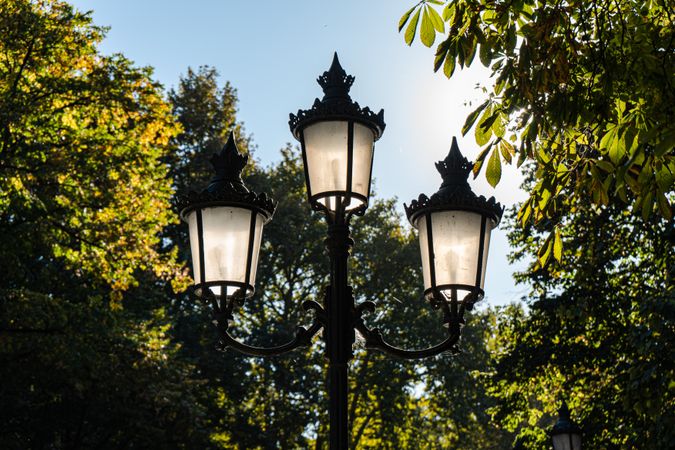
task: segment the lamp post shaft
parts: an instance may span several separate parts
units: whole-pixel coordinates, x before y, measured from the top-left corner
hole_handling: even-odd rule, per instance
[[[352,357],[352,345],[355,338],[352,315],[353,305],[354,300],[348,282],[348,258],[353,242],[349,235],[349,227],[345,222],[343,217],[338,217],[335,223],[329,225],[326,243],[330,259],[331,270],[330,275],[330,284],[325,300],[325,308],[327,315],[327,325],[325,329],[326,348],[329,365],[328,378],[330,433],[329,446],[330,450],[347,450],[349,442],[348,405],[348,364]]]

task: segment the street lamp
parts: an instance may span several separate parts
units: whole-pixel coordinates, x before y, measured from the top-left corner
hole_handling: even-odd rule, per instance
[[[559,416],[558,420],[552,429],[550,433],[554,450],[582,450],[582,430],[576,423],[571,420],[569,408],[564,400],[559,411]]]
[[[348,364],[353,356],[352,348],[356,330],[364,337],[366,348],[379,350],[401,358],[416,359],[436,355],[446,351],[455,352],[466,310],[482,298],[490,232],[500,221],[504,209],[493,199],[475,196],[467,182],[472,164],[462,156],[455,140],[447,157],[436,165],[443,179],[440,190],[430,197],[422,195],[405,207],[409,220],[419,230],[426,297],[435,309],[443,310],[443,325],[447,327],[447,336],[441,343],[425,349],[413,350],[400,349],[387,343],[378,329],[367,327],[362,318],[364,311],[375,311],[375,304],[369,300],[356,305],[348,277],[348,258],[354,242],[350,236],[350,220],[365,213],[369,199],[374,143],[384,132],[383,110],[377,114],[351,100],[349,91],[354,79],[341,68],[336,53],[330,69],[317,79],[325,94],[322,100],[316,99],[311,109],[291,114],[289,122],[291,131],[301,144],[309,204],[313,209],[324,213],[328,226],[326,245],[330,261],[330,285],[326,288],[322,305],[312,300],[303,302],[304,310],[315,310],[315,319],[309,328],[299,327],[293,340],[279,346],[267,348],[250,346],[237,340],[227,331],[234,309],[254,293],[255,273],[263,226],[272,216],[276,205],[265,194],[251,193],[240,178],[248,158],[239,154],[232,134],[222,151],[212,159],[217,176],[202,193],[192,192],[179,201],[180,215],[188,224],[192,251],[195,296],[210,302],[222,345],[255,356],[278,355],[309,344],[314,336],[323,328],[329,369],[330,449],[348,449]]]

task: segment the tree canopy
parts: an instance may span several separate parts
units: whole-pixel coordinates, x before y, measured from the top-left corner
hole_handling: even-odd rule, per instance
[[[170,203],[176,194],[203,187],[212,175],[208,160],[233,130],[241,151],[254,155],[255,145],[237,115],[237,92],[213,67],[188,68],[176,87],[166,90],[155,81],[150,68],[139,68],[121,55],[105,56],[97,48],[106,31],[60,0],[0,0],[0,231],[4,238],[0,253],[0,448],[227,448],[232,449],[327,448],[326,366],[321,341],[285,357],[265,359],[218,351],[209,307],[188,296],[190,255],[187,234]],[[428,0],[418,4],[401,20],[409,43],[417,33],[427,46],[450,26],[435,63],[451,76],[455,65],[470,65],[475,54],[493,69],[495,84],[486,101],[466,122],[485,150],[475,166],[496,183],[501,161],[522,161],[530,198],[508,221],[513,258],[532,262],[517,278],[531,287],[526,305],[473,311],[463,329],[462,354],[415,362],[395,360],[356,345],[350,380],[351,446],[366,449],[509,449],[516,435],[526,450],[550,448],[545,432],[555,422],[554,410],[563,395],[586,432],[587,448],[668,449],[673,438],[675,313],[672,199],[672,70],[672,12],[659,2],[503,2],[459,0],[445,3]],[[308,322],[299,305],[306,299],[321,300],[328,277],[324,221],[307,206],[302,162],[298,148],[282,147],[280,162],[267,166],[253,160],[245,173],[247,185],[280,201],[274,220],[265,227],[254,296],[238,310],[231,328],[241,340],[257,345],[273,345],[292,336],[296,325]],[[419,348],[438,341],[443,333],[438,316],[423,299],[418,249],[415,236],[396,211],[395,200],[374,197],[366,214],[353,221],[352,281],[357,299],[377,302],[378,314],[365,317],[397,345]],[[552,254],[562,264],[545,264]]]
[[[534,162],[536,182],[529,186],[530,198],[521,205],[518,218],[521,223],[548,221],[558,224],[574,211],[574,199],[586,197],[597,206],[608,206],[616,197],[645,219],[654,214],[669,220],[672,216],[672,195],[675,178],[675,125],[672,119],[675,113],[675,11],[668,0],[639,1],[635,0],[565,1],[529,0],[506,1],[483,0],[421,0],[401,17],[399,28],[409,46],[417,34],[424,45],[431,48],[439,34],[433,68],[451,78],[457,67],[469,67],[476,58],[491,70],[493,86],[485,87],[486,99],[467,118],[463,128],[465,134],[473,128],[476,142],[482,149],[473,168],[476,175],[484,168],[487,180],[494,186],[500,181],[502,161],[520,166],[526,161]],[[538,252],[541,263],[546,264],[551,256],[560,261],[562,257],[562,240],[559,228],[554,228]]]

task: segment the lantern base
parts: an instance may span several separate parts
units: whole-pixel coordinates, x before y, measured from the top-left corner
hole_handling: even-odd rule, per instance
[[[344,211],[352,211],[356,209],[367,207],[368,203],[368,198],[362,194],[356,193],[348,193],[344,191],[327,191],[310,197],[309,201],[315,210],[327,210],[331,212]]]
[[[475,286],[458,284],[447,284],[429,288],[424,291],[424,296],[433,306],[437,308],[444,302],[450,303],[454,301],[460,304],[464,305],[465,309],[471,310],[475,303],[483,299],[484,295],[484,290]]]
[[[250,284],[232,281],[224,282],[206,282],[193,285],[193,292],[196,297],[203,298],[209,298],[214,297],[219,300],[225,298],[237,298],[241,299],[250,298],[254,293],[254,287]]]

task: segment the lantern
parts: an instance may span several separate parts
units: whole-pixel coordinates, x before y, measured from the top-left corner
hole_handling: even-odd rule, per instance
[[[259,195],[249,191],[241,179],[241,173],[248,160],[248,155],[241,155],[238,151],[232,132],[228,141],[220,153],[213,156],[211,162],[217,174],[206,189],[200,193],[192,192],[180,202],[181,218],[188,223],[192,258],[193,275],[195,283],[194,291],[197,296],[211,294],[219,298],[234,296],[244,298],[253,294],[263,227],[271,218],[275,208],[274,202],[263,193]]]
[[[564,400],[559,411],[559,418],[550,433],[554,450],[581,450],[582,434],[581,428],[571,420],[569,410],[567,405]]]
[[[355,77],[347,75],[341,66],[336,53],[331,66],[317,81],[324,90],[323,100],[316,99],[310,110],[301,110],[295,115],[291,114],[289,123],[292,133],[301,143],[307,190],[310,203],[314,209],[326,209],[331,212],[346,211],[367,207],[369,197],[374,149],[373,144],[381,135],[385,127],[382,110],[377,116],[366,107],[362,108],[350,99],[349,92]]]
[[[473,303],[483,297],[483,291],[491,230],[497,226],[503,213],[503,208],[493,197],[488,200],[473,193],[468,183],[468,177],[473,165],[460,152],[455,138],[453,138],[451,149],[444,161],[436,163],[436,167],[442,177],[443,182],[438,192],[429,197],[423,194],[409,206],[405,206],[408,218],[419,234],[425,292],[426,297],[437,301],[446,300],[460,303],[464,302],[470,308]]]

